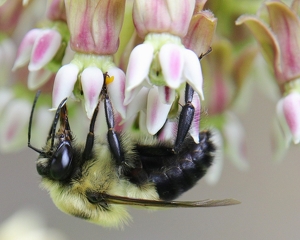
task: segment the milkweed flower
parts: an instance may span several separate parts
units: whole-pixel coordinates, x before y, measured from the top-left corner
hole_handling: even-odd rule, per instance
[[[145,39],[143,43],[136,46],[132,51],[129,58],[126,74],[125,99],[124,103],[129,108],[138,111],[143,108],[148,110],[144,110],[147,130],[152,135],[156,134],[165,124],[179,107],[173,105],[174,101],[184,92],[183,89],[187,83],[194,89],[196,94],[202,99],[204,98],[202,90],[203,81],[201,68],[198,57],[195,52],[185,47],[182,40],[187,35],[192,17],[195,11],[200,11],[200,5],[193,0],[177,1],[134,1],[133,8],[133,19],[137,34],[140,38]],[[144,91],[141,102],[145,102],[147,106],[141,107],[139,96],[140,91]],[[200,113],[200,100],[199,103],[195,103],[195,107],[199,107],[196,112]],[[203,30],[197,26],[195,30],[204,33],[206,29]],[[206,32],[212,36],[214,31]],[[197,136],[194,141],[198,142]],[[194,117],[195,121],[199,117]],[[189,35],[190,38],[195,37]],[[127,115],[130,117],[132,113]],[[129,106],[134,105],[135,107]]]
[[[124,97],[125,75],[123,71],[117,67],[113,61],[113,54],[117,51],[119,44],[119,35],[122,25],[125,6],[125,1],[121,0],[99,0],[77,1],[65,0],[67,21],[70,32],[70,47],[76,53],[72,61],[59,69],[55,78],[53,89],[53,108],[56,108],[63,99],[72,95],[80,99],[84,98],[86,112],[88,117],[91,118],[94,110],[98,102],[100,93],[104,82],[106,81],[107,90],[113,105],[117,112],[125,119],[126,110],[123,103]],[[108,74],[107,79],[104,79],[103,74]]]
[[[0,6],[0,67],[1,71],[0,84],[0,152],[11,152],[19,149],[25,145],[28,126],[28,119],[32,103],[27,99],[30,94],[26,87],[22,86],[21,84],[22,80],[26,81],[27,73],[19,72],[12,74],[11,70],[13,66],[16,55],[16,42],[15,35],[17,35],[16,29],[19,22],[30,9],[35,9],[35,5],[28,5],[28,9],[24,8],[21,0],[14,1],[7,1]],[[47,110],[40,108],[38,112],[39,117],[40,115],[47,116]],[[37,130],[34,126],[33,130]],[[43,135],[42,133],[37,136]]]
[[[8,79],[10,79],[11,75],[11,69],[13,65],[14,59],[16,55],[16,47],[14,41],[10,37],[13,33],[16,27],[22,12],[22,5],[21,1],[8,1],[0,5],[0,70],[1,74],[0,79],[0,87],[4,86],[8,83]]]
[[[215,164],[209,169],[206,179],[211,185],[217,183],[221,175],[225,157],[226,157],[240,170],[247,170],[249,167],[246,154],[246,138],[244,129],[239,119],[236,114],[238,97],[245,83],[245,77],[247,76],[257,51],[250,49],[246,49],[240,53],[235,60],[232,51],[233,46],[228,40],[222,39],[218,39],[213,42],[212,46],[213,52],[203,59],[204,75],[205,79],[209,79],[206,85],[205,91],[207,97],[203,107],[208,113],[205,127],[212,128],[214,139],[214,143],[217,145],[216,158]]]
[[[34,90],[45,84],[61,65],[65,55],[65,53],[72,54],[69,50],[66,50],[69,38],[69,31],[65,21],[65,12],[63,0],[56,1],[52,0],[49,0],[46,14],[48,21],[44,21],[40,23],[41,27],[32,29],[25,35],[19,46],[13,70],[20,68],[28,64],[29,75],[28,80],[28,89]]]
[[[265,3],[268,13],[270,27],[257,16],[245,15],[241,16],[236,22],[238,24],[244,24],[249,28],[259,44],[262,53],[267,62],[272,66],[282,97],[277,106],[277,115],[282,125],[282,129],[288,129],[284,134],[288,139],[292,139],[295,144],[300,143],[300,118],[299,103],[300,89],[299,85],[300,69],[300,22],[299,17],[297,14],[297,7],[300,1],[294,0],[290,7],[280,1],[270,1]]]

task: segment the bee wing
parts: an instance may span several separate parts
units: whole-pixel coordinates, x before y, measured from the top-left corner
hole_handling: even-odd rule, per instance
[[[171,201],[155,200],[143,199],[129,198],[120,196],[116,196],[104,194],[102,194],[103,200],[109,204],[120,204],[137,206],[150,207],[174,208],[180,207],[184,208],[201,207],[211,207],[224,206],[235,205],[240,203],[240,201],[233,199],[213,200],[209,199],[196,201]]]

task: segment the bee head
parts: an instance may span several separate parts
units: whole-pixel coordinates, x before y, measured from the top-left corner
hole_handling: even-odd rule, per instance
[[[37,161],[37,171],[41,176],[49,178],[55,180],[64,180],[69,177],[72,170],[73,156],[74,152],[72,146],[72,142],[73,138],[71,132],[68,120],[67,110],[66,103],[67,98],[63,100],[58,107],[52,124],[49,132],[47,140],[47,144],[45,148],[41,150],[34,147],[30,144],[31,127],[32,123],[32,118],[34,110],[38,97],[40,93],[38,92],[35,99],[32,109],[29,123],[28,140],[28,146],[32,149],[40,154],[40,155]],[[59,120],[60,122],[60,126],[58,131],[56,133],[56,127]]]
[[[37,172],[43,177],[47,177],[54,180],[58,180],[58,181],[67,179],[70,175],[72,171],[73,167],[73,156],[74,152],[72,147],[71,142],[64,140],[59,139],[57,144],[55,145],[54,150],[49,152],[41,153],[38,159],[36,164]]]

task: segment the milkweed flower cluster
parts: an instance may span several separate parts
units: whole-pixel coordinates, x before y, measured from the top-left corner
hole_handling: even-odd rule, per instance
[[[224,159],[224,155],[240,170],[247,170],[249,167],[246,154],[246,135],[242,124],[234,111],[237,107],[238,103],[239,93],[250,70],[257,52],[253,47],[247,48],[243,51],[235,58],[233,56],[233,45],[227,39],[219,39],[214,41],[212,48],[215,54],[210,54],[206,56],[203,65],[204,70],[203,74],[205,79],[209,79],[204,92],[206,97],[203,106],[206,110],[208,115],[207,118],[208,125],[214,126],[214,141],[217,145],[217,155],[214,164],[209,171],[206,177],[209,183],[215,183],[220,179]]]
[[[235,22],[238,24],[244,24],[249,28],[259,44],[262,53],[267,62],[272,66],[281,94],[281,98],[277,105],[277,117],[279,121],[282,140],[280,139],[282,145],[288,146],[292,140],[297,145],[300,141],[300,90],[299,86],[300,68],[299,62],[300,60],[300,22],[298,14],[299,0],[294,0],[290,7],[281,1],[270,1],[265,3],[265,8],[268,10],[266,15],[262,10],[255,15],[243,15]],[[264,16],[267,15],[269,19],[269,26],[262,20],[262,16]]]
[[[132,11],[133,21],[137,35],[144,40],[142,44],[135,47],[130,54],[126,71],[126,75],[113,61],[113,54],[118,50],[120,33],[124,15],[125,1],[105,1],[65,1],[66,7],[67,19],[71,37],[70,46],[76,53],[71,63],[62,67],[56,75],[53,92],[53,108],[57,107],[62,99],[69,96],[72,91],[77,98],[84,97],[86,114],[90,119],[98,102],[98,98],[104,82],[103,73],[107,73],[110,78],[109,82],[106,82],[107,90],[117,114],[120,118],[127,121],[134,120],[138,113],[141,113],[140,121],[146,120],[140,126],[146,126],[146,131],[153,135],[161,130],[172,111],[172,105],[179,97],[186,82],[192,86],[198,95],[203,98],[202,89],[202,76],[201,69],[197,55],[183,45],[182,40],[187,34],[196,5],[196,1],[134,1]],[[199,123],[195,122],[193,129],[195,141],[198,141]],[[196,113],[200,115],[200,102],[196,95],[195,99]],[[211,42],[214,31],[214,28],[207,32],[209,36],[207,41]],[[203,31],[196,27],[193,31]],[[212,15],[208,16],[215,22]],[[108,9],[104,13],[101,9]],[[104,123],[101,129],[105,129]]]
[[[184,106],[184,90],[187,83],[195,90],[192,102],[195,107],[195,115],[190,132],[196,142],[198,142],[200,111],[201,105],[199,100],[204,98],[202,90],[203,80],[199,56],[208,51],[211,44],[216,24],[216,20],[211,12],[201,10],[206,1],[187,0],[183,1],[126,1],[121,0],[81,1],[68,1],[48,0],[46,9],[45,20],[39,21],[36,28],[29,30],[20,42],[15,61],[12,69],[16,71],[27,66],[29,71],[27,86],[31,91],[49,85],[54,77],[52,96],[52,109],[56,109],[63,98],[71,96],[76,99],[83,100],[87,117],[90,119],[99,100],[100,93],[104,84],[114,107],[117,124],[120,129],[131,127],[138,118],[140,129],[153,135],[160,132],[160,139],[173,138],[179,109],[178,102]],[[132,20],[134,32],[126,32],[122,35],[138,36],[142,43],[136,46],[128,44],[132,49],[131,54],[122,54],[123,70],[119,66],[113,57],[119,49],[120,39],[120,34],[124,20],[124,15]],[[101,131],[105,132],[104,109],[100,104],[99,122]],[[3,5],[10,5],[8,1]],[[22,6],[20,1],[17,7]]]
[[[117,132],[130,129],[157,136],[160,140],[174,139],[178,128],[177,120],[182,107],[187,104],[185,93],[186,86],[191,87],[193,94],[191,102],[195,109],[194,115],[189,132],[195,142],[199,142],[200,114],[209,113],[205,117],[207,124],[201,122],[202,126],[215,129],[215,134],[221,150],[219,156],[228,155],[239,169],[248,169],[245,152],[245,135],[242,125],[234,112],[239,101],[245,101],[241,95],[247,78],[258,53],[257,48],[241,46],[238,42],[246,33],[240,34],[234,25],[234,20],[246,11],[253,11],[258,8],[257,2],[245,5],[234,0],[225,1],[228,8],[223,8],[218,1],[194,0],[54,0],[10,1],[0,1],[0,66],[1,72],[0,87],[0,142],[1,150],[10,151],[25,143],[28,117],[34,92],[38,89],[42,89],[42,99],[37,107],[33,135],[41,126],[50,125],[51,118],[48,109],[55,110],[63,99],[67,97],[76,101],[68,101],[70,118],[79,123],[78,129],[82,129],[82,122],[87,122],[92,116],[104,85],[113,106]],[[282,97],[277,106],[281,127],[285,135],[285,142],[280,144],[288,146],[292,139],[296,144],[300,141],[299,108],[300,93],[298,81],[299,68],[297,64],[299,56],[299,21],[296,10],[300,0],[294,0],[290,8],[280,1],[270,1],[266,3],[271,29],[261,20],[264,13],[261,8],[257,15],[242,15],[235,23],[247,25],[258,41],[264,57],[272,65]],[[101,101],[96,125],[97,133],[101,138],[107,131],[103,102]],[[44,141],[47,130],[34,134]],[[220,28],[216,29],[217,20],[212,12],[220,16]],[[76,105],[78,100],[82,103],[85,114]],[[212,167],[221,172],[221,162]],[[218,179],[214,173],[212,183]],[[20,28],[25,24],[27,32]],[[14,117],[20,113],[22,118]]]

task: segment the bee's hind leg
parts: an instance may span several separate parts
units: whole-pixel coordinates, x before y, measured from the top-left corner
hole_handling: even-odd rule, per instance
[[[127,179],[133,183],[140,185],[147,181],[147,175],[143,168],[141,161],[135,154],[127,155],[126,156],[121,142],[121,137],[114,129],[115,124],[112,104],[107,93],[104,91],[103,96],[104,94],[104,102],[105,114],[108,128],[107,137],[111,152],[116,162],[116,164],[119,169],[119,174],[126,176]]]
[[[182,144],[184,141],[189,130],[194,117],[195,109],[192,103],[194,91],[192,87],[188,84],[186,84],[185,95],[185,104],[182,108],[179,118],[178,125],[178,129],[176,138],[174,146],[174,149],[175,153],[179,153],[178,152],[181,148]]]
[[[121,165],[124,160],[124,152],[117,133],[115,132],[114,128],[115,124],[114,117],[113,108],[111,102],[107,93],[105,91],[104,96],[104,104],[106,120],[108,129],[107,136],[111,152],[112,152],[113,156],[116,160],[118,165]]]
[[[104,104],[106,120],[108,128],[107,137],[110,149],[114,158],[116,159],[117,165],[121,165],[124,160],[124,152],[120,143],[119,137],[115,131],[114,128],[115,124],[114,121],[114,117],[113,108],[111,102],[107,93],[106,84],[104,84],[102,90],[101,95],[102,93],[102,99],[104,99]],[[98,114],[99,108],[99,102],[95,109],[93,115],[90,125],[89,134],[88,132],[85,148],[83,154],[83,159],[87,160],[86,159],[90,158],[90,157],[94,143],[94,127],[96,119]],[[106,78],[106,74],[104,74],[104,78]]]

